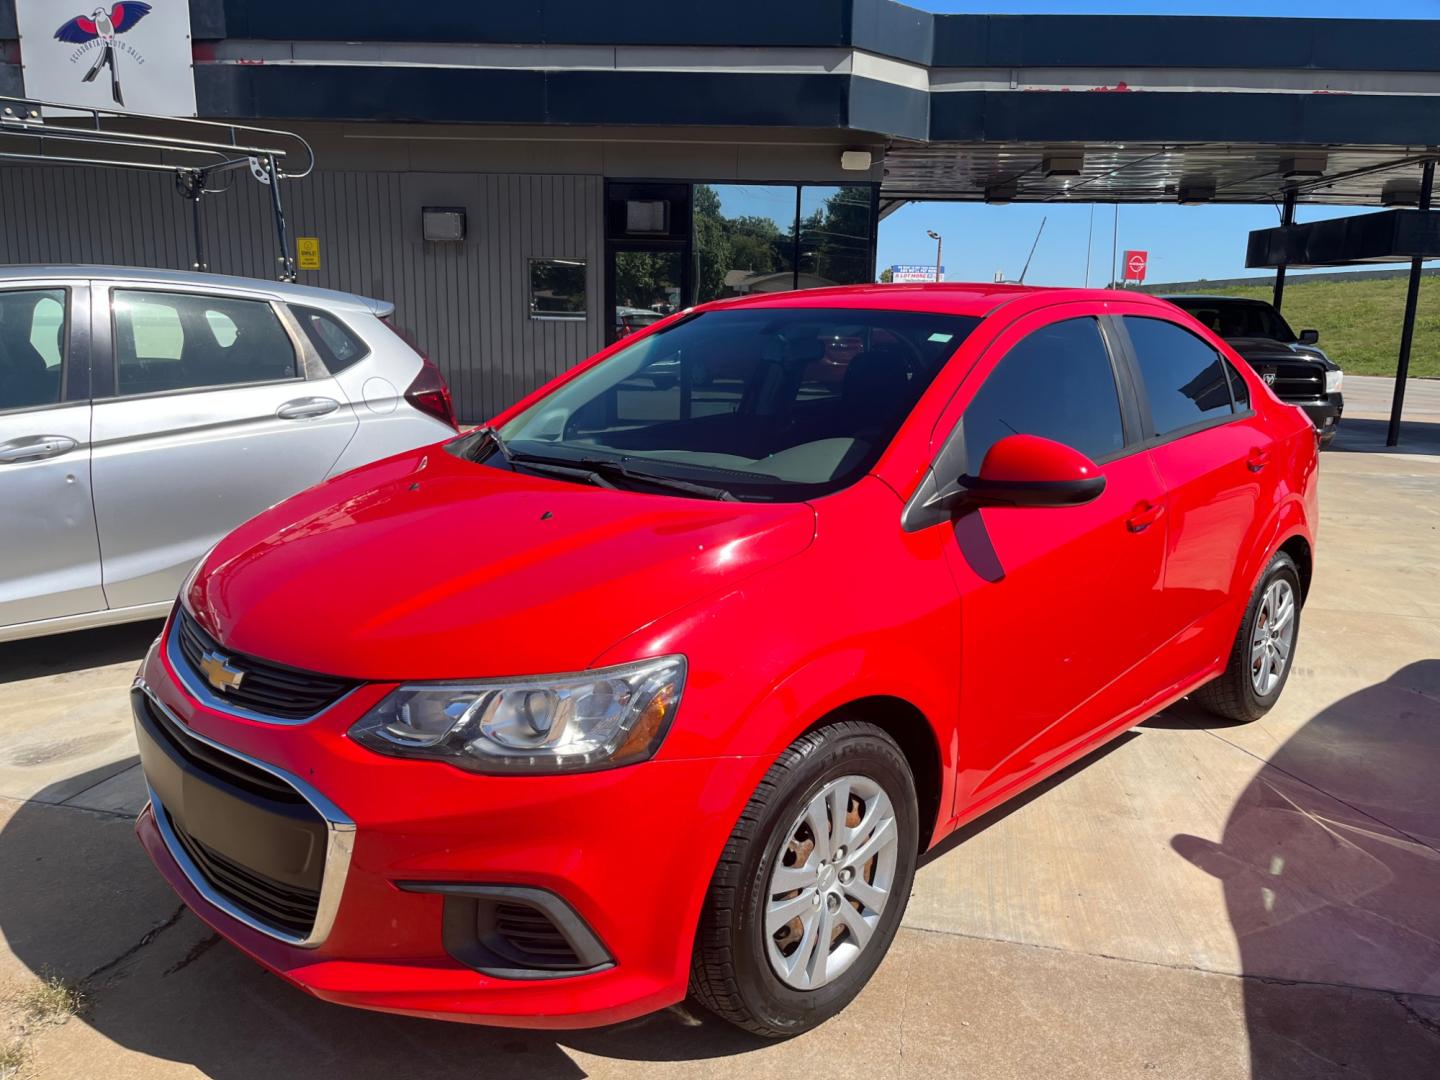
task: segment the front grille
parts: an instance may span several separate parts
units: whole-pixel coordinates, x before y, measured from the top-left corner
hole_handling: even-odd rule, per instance
[[[502,902],[494,906],[492,944],[502,955],[525,966],[540,968],[571,968],[583,966],[572,945],[543,911],[525,904]]]
[[[190,613],[181,608],[175,621],[175,632],[180,653],[188,667],[191,680],[222,701],[258,714],[284,720],[304,720],[325,709],[357,685],[355,681],[301,670],[227,650],[207,634]],[[215,654],[225,660],[229,668],[244,673],[239,685],[225,690],[212,689],[201,665],[207,654]]]
[[[163,809],[174,834],[195,866],[213,888],[261,922],[299,937],[305,937],[313,928],[319,904],[319,891],[276,881],[229,859],[192,837]]]
[[[1325,379],[1323,366],[1302,362],[1256,360],[1252,364],[1263,377],[1273,371],[1275,376],[1271,385],[1277,397],[1283,400],[1312,400],[1325,397]]]
[[[145,694],[137,691],[135,699],[155,728],[178,754],[200,771],[214,776],[250,794],[288,805],[308,805],[298,791],[273,774],[250,764],[243,760],[217,750],[189,734],[162,709],[155,708]]]

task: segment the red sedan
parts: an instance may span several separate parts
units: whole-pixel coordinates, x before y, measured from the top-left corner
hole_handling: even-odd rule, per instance
[[[228,535],[199,565],[137,679],[132,701],[151,798],[137,831],[160,871],[201,918],[266,966],[317,997],[372,1009],[514,1026],[577,1027],[616,1022],[695,996],[721,1016],[763,1036],[798,1034],[844,1008],[875,970],[899,928],[919,856],[957,828],[1187,694],[1232,720],[1255,720],[1274,704],[1290,671],[1313,561],[1317,470],[1316,432],[1300,409],[1281,403],[1227,346],[1169,303],[1110,292],[946,285],[816,290],[704,305],[630,336],[466,436],[358,469],[275,506]],[[816,373],[837,333],[856,343],[839,381]]]

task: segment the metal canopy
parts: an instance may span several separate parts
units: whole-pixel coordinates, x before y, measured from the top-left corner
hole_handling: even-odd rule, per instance
[[[896,140],[886,150],[881,200],[925,200],[1015,202],[1154,202],[1279,203],[1292,187],[1302,203],[1379,206],[1383,192],[1396,184],[1417,187],[1421,164],[1440,155],[1435,146],[1282,145],[1251,143],[913,143]],[[1077,174],[1054,172],[1055,165],[1081,157]]]
[[[208,270],[200,219],[201,198],[225,190],[209,186],[213,178],[241,170],[269,188],[279,249],[280,281],[296,280],[280,188],[281,180],[303,179],[314,169],[314,154],[307,141],[294,133],[238,124],[79,107],[32,99],[0,96],[0,159],[31,164],[123,169],[173,174],[178,194],[191,202],[195,255],[193,269]]]

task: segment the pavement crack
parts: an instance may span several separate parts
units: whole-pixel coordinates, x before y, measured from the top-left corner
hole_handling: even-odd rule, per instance
[[[105,973],[117,967],[141,951],[163,932],[176,924],[185,912],[184,903],[178,905],[173,913],[163,922],[151,928],[134,944],[117,956],[96,968],[83,977],[82,983],[88,983]]]
[[[163,972],[163,976],[169,976],[182,970],[200,958],[221,940],[219,934],[213,932],[194,944],[184,957],[168,968]]]
[[[1440,1039],[1440,1023],[1422,1014],[1411,1005],[1405,994],[1395,993],[1391,995],[1395,1001],[1411,1019],[1432,1035]]]

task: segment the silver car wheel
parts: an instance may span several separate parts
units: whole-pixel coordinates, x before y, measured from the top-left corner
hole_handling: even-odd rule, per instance
[[[1287,580],[1281,578],[1272,582],[1264,593],[1254,621],[1251,646],[1251,674],[1252,684],[1257,694],[1263,697],[1273,692],[1280,681],[1290,657],[1295,635],[1296,600],[1294,591]]]
[[[780,839],[766,896],[764,934],[768,956],[774,973],[787,985],[798,990],[816,990],[838,977],[854,963],[874,934],[891,893],[897,860],[899,830],[891,800],[881,786],[868,777],[852,775],[830,781],[816,794]]]

